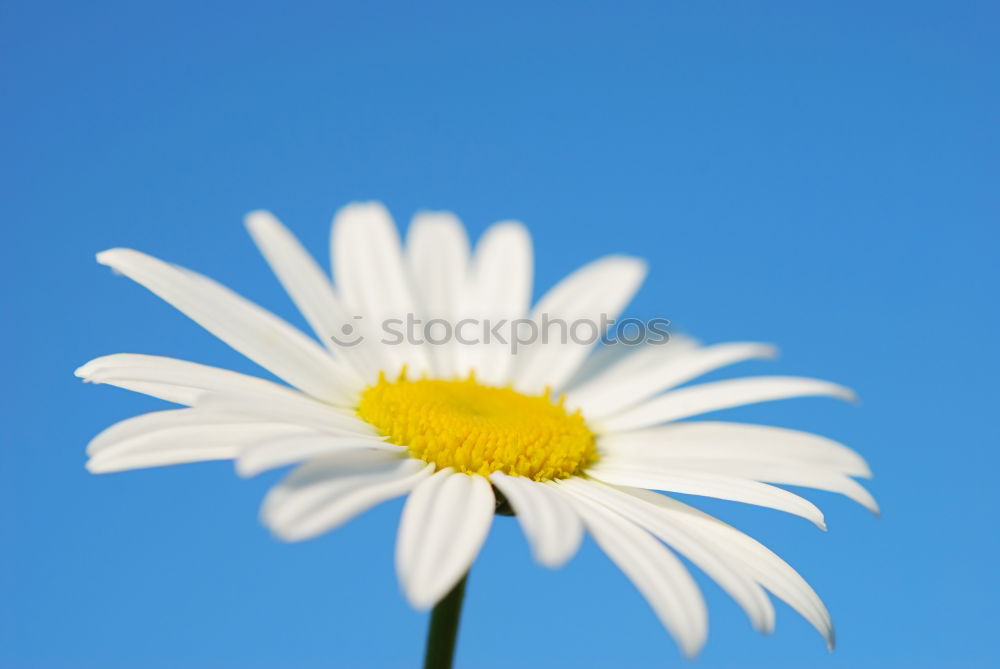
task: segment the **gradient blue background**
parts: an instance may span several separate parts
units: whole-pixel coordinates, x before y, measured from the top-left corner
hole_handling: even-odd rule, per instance
[[[83,470],[85,443],[105,425],[163,405],[120,390],[80,384],[71,370],[96,355],[125,351],[172,355],[252,372],[256,368],[145,291],[94,263],[94,251],[128,245],[204,271],[297,323],[302,322],[255,251],[240,221],[251,208],[273,209],[325,263],[329,216],[353,199],[381,198],[403,223],[418,208],[451,208],[477,233],[497,218],[521,218],[536,234],[539,291],[577,265],[611,250],[642,254],[654,268],[630,314],[667,317],[707,341],[758,339],[783,346],[779,362],[745,364],[729,373],[805,374],[847,383],[861,392],[860,408],[825,400],[800,400],[727,412],[730,418],[810,429],[852,444],[871,460],[882,519],[832,494],[809,493],[828,512],[829,534],[776,512],[724,503],[700,504],[765,541],[801,570],[828,602],[841,645],[832,655],[803,620],[781,604],[776,635],[760,638],[719,588],[704,580],[712,633],[697,667],[996,667],[997,357],[998,8],[990,2],[439,3],[67,3],[7,1],[0,8],[0,51],[3,212],[3,442],[0,466],[0,667],[193,668],[415,667],[427,619],[404,605],[391,567],[398,503],[387,504],[318,541],[282,546],[257,523],[257,503],[278,474],[243,482],[223,462],[92,477]],[[500,518],[473,573],[458,658],[460,667],[677,666],[684,661],[637,593],[591,543],[561,572],[534,566],[513,520]]]

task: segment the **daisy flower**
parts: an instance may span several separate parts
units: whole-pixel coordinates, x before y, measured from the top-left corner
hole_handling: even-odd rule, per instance
[[[97,261],[141,284],[286,384],[168,357],[119,353],[91,360],[75,372],[86,381],[113,385],[183,406],[149,413],[114,424],[90,441],[87,468],[96,473],[231,458],[241,476],[295,464],[292,472],[267,494],[261,513],[263,522],[282,540],[299,541],[327,532],[382,501],[406,495],[396,542],[396,566],[403,593],[414,608],[435,610],[430,638],[454,642],[454,623],[467,573],[499,512],[515,515],[538,562],[556,568],[575,555],[585,531],[636,586],[686,655],[695,655],[707,639],[707,613],[702,594],[678,554],[702,570],[732,596],[760,632],[772,631],[775,614],[768,592],[789,604],[834,645],[833,629],[827,610],[812,588],[781,558],[741,531],[660,492],[712,497],[785,511],[824,527],[823,514],[810,501],[772,484],[803,486],[840,493],[875,511],[877,503],[854,478],[871,476],[864,459],[847,447],[815,434],[767,426],[687,419],[724,408],[812,395],[852,400],[852,391],[827,381],[785,376],[762,376],[684,385],[702,374],[748,359],[774,357],[774,347],[754,342],[703,346],[686,337],[590,355],[593,345],[565,337],[533,338],[512,352],[517,327],[617,318],[638,288],[647,270],[642,260],[617,254],[599,259],[566,276],[532,307],[533,257],[529,234],[519,222],[501,222],[488,229],[473,250],[459,221],[449,213],[420,213],[412,220],[404,248],[389,213],[377,202],[347,205],[334,219],[331,244],[333,281],[280,222],[267,212],[251,212],[245,223],[265,258],[316,334],[316,340],[209,278],[137,251],[119,248],[98,253]],[[396,336],[413,316],[430,325],[423,337]],[[479,325],[493,323],[489,342]]]

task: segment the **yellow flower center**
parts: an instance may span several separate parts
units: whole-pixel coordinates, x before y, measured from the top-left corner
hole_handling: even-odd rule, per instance
[[[377,382],[363,391],[357,412],[361,419],[374,426],[393,443],[406,447],[414,457],[444,468],[487,476],[495,471],[539,481],[566,478],[581,472],[597,460],[594,434],[588,429],[580,412],[568,413],[561,400],[553,402],[548,391],[536,396],[522,394],[511,389],[481,385],[472,376],[464,380],[407,380],[401,376],[397,381],[388,381],[382,374]]]

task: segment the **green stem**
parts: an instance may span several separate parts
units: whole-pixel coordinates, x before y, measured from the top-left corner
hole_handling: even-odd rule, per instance
[[[468,573],[466,573],[447,595],[435,605],[432,611],[425,652],[424,669],[450,669],[452,665],[465,589]]]

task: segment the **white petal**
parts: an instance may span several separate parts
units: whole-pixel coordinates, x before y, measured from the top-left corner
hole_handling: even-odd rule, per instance
[[[302,465],[268,493],[262,508],[262,521],[280,538],[287,541],[303,540],[330,530],[377,504],[409,492],[432,471],[433,466],[386,451],[367,450],[363,451],[353,450],[326,455]]]
[[[532,319],[535,324],[537,336],[519,355],[514,378],[515,388],[523,392],[536,393],[547,387],[558,389],[570,378],[589,351],[604,333],[600,328],[603,318],[615,319],[636,292],[646,273],[646,264],[639,259],[625,256],[608,256],[588,264],[566,277],[541,298],[532,313]]]
[[[118,354],[95,359],[76,370],[76,375],[90,382],[107,383],[167,400],[224,413],[241,415],[255,419],[294,423],[336,433],[375,435],[374,428],[357,418],[353,411],[329,405],[287,387],[261,379],[221,369],[170,358],[133,354]]]
[[[200,399],[209,395],[238,396],[255,395],[264,400],[288,401],[304,396],[290,388],[263,379],[223,369],[167,357],[137,354],[115,354],[97,358],[88,362],[75,371],[75,375],[87,382],[107,384],[138,392],[179,404],[194,406]]]
[[[482,476],[457,473],[445,468],[421,483],[408,498],[401,517],[396,549],[396,566],[403,590],[411,605],[419,609],[431,608],[467,573],[488,534],[495,508],[495,500],[488,480]]]
[[[327,275],[288,229],[269,212],[255,211],[247,215],[245,223],[257,246],[294,302],[326,348],[332,352],[343,357],[345,361],[370,373],[356,357],[351,355],[352,349],[335,344],[336,339],[343,336],[342,327],[351,322],[350,316],[340,302]]]
[[[862,486],[852,479],[838,472],[820,468],[800,465],[786,465],[736,460],[692,461],[688,459],[660,459],[664,467],[677,467],[777,484],[803,486],[842,494],[865,507],[874,513],[879,513],[879,507],[873,496]]]
[[[600,390],[609,385],[617,385],[625,383],[652,365],[659,365],[699,347],[698,341],[686,335],[671,334],[667,341],[660,343],[643,343],[636,345],[628,345],[616,340],[599,348],[586,358],[566,384],[567,395],[588,394],[593,390]]]
[[[334,219],[331,240],[331,256],[336,287],[347,310],[354,316],[361,317],[353,323],[365,340],[356,347],[361,353],[379,354],[383,372],[394,378],[405,365],[413,379],[430,370],[426,348],[414,343],[405,334],[406,324],[416,313],[416,306],[404,263],[398,233],[389,213],[380,203],[352,203],[340,210]]]
[[[572,494],[571,499],[598,545],[634,584],[688,657],[696,655],[703,645],[707,636],[707,609],[698,587],[681,562],[668,550],[648,533],[624,517],[580,495]]]
[[[728,343],[692,350],[678,355],[668,356],[633,373],[630,378],[599,385],[595,384],[568,394],[566,403],[569,408],[579,408],[591,420],[605,417],[664,391],[721,367],[754,358],[773,358],[777,351],[772,345],[753,343]]]
[[[276,468],[345,450],[373,449],[401,453],[405,451],[403,448],[379,439],[368,437],[346,437],[311,432],[294,436],[283,436],[258,440],[242,448],[236,458],[236,470],[239,475],[246,477],[253,476],[270,469]]]
[[[111,451],[125,447],[135,440],[145,438],[149,435],[160,431],[181,428],[189,428],[216,427],[222,425],[235,425],[254,427],[264,422],[259,419],[194,409],[170,409],[151,412],[122,420],[104,429],[90,441],[86,449],[88,455],[93,456],[105,451]]]
[[[329,402],[344,402],[347,394],[345,384],[353,375],[335,361],[313,341],[283,320],[233,292],[220,284],[192,271],[169,264],[140,252],[128,249],[113,249],[97,254],[97,260],[136,281],[200,324],[204,328],[249,358],[306,393]]]
[[[199,408],[278,422],[293,423],[316,430],[342,436],[355,436],[374,437],[378,435],[374,427],[358,418],[353,412],[329,406],[304,397],[288,401],[265,400],[253,395],[241,396],[237,395],[217,396],[212,395],[199,400]]]
[[[768,596],[752,578],[746,574],[740,562],[726,558],[715,551],[712,545],[655,507],[613,487],[579,478],[570,478],[559,483],[617,512],[641,526],[685,556],[714,580],[742,607],[756,630],[766,633],[773,631],[775,612]]]
[[[678,493],[705,496],[757,505],[787,512],[808,519],[822,529],[826,529],[822,512],[811,502],[786,490],[755,481],[729,476],[663,465],[651,460],[616,459],[606,456],[586,472],[597,479],[612,484],[648,488]]]
[[[452,329],[462,314],[469,282],[469,242],[463,227],[456,217],[446,212],[424,212],[414,217],[408,233],[407,246],[407,257],[417,296],[428,342],[428,347],[436,376],[450,378],[460,371],[455,366],[456,349],[462,345],[454,340]],[[428,326],[428,321],[440,319],[447,323],[448,330],[444,330],[442,325]]]
[[[169,444],[157,444],[157,448],[148,452],[138,452],[126,454],[100,455],[89,459],[85,466],[91,474],[101,474],[182,464],[232,459],[237,451],[238,445],[225,443],[225,437],[207,436],[198,444],[178,445],[174,441]]]
[[[834,632],[829,613],[816,593],[796,571],[770,550],[749,536],[715,518],[677,500],[645,490],[634,488],[619,488],[623,491],[661,508],[676,521],[701,534],[704,539],[710,541],[716,550],[735,561],[739,561],[755,580],[789,605],[812,624],[825,638],[830,649],[834,644]]]
[[[514,511],[531,547],[535,559],[543,565],[554,568],[561,566],[575,554],[582,540],[583,526],[578,515],[556,490],[527,478],[510,476],[498,471],[491,474],[491,480],[507,500]]]
[[[472,263],[472,277],[463,312],[465,317],[473,320],[472,325],[458,333],[467,341],[478,341],[477,345],[460,345],[457,349],[459,375],[475,370],[478,379],[486,384],[503,385],[509,381],[512,363],[509,340],[511,322],[525,317],[530,307],[533,276],[533,253],[530,235],[525,227],[517,222],[507,221],[495,224],[486,230],[476,247]],[[506,343],[485,337],[484,329],[496,327]]]
[[[88,444],[87,452],[90,457],[87,466],[88,470],[95,473],[231,458],[235,457],[241,447],[256,440],[271,436],[296,436],[306,431],[300,426],[262,421],[258,419],[208,412],[196,409],[174,409],[149,413],[124,420],[105,429]]]
[[[602,432],[620,431],[640,428],[723,409],[761,402],[800,397],[817,396],[834,397],[850,401],[855,399],[853,392],[842,386],[825,381],[796,377],[760,376],[707,383],[674,390],[637,406],[596,422]]]
[[[871,471],[863,458],[850,448],[822,436],[790,429],[740,423],[701,421],[684,421],[645,429],[607,434],[600,438],[601,451],[613,455],[662,455],[666,457],[711,460],[749,460],[760,462],[808,465],[832,469],[851,476],[870,477]]]

